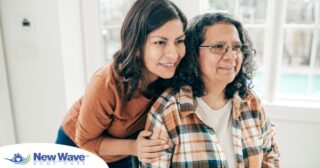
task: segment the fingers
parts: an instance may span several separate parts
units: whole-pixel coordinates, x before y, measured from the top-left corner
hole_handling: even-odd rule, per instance
[[[152,132],[147,130],[144,130],[140,132],[138,137],[137,140],[138,142],[139,140],[140,147],[143,146],[147,147],[154,146],[160,146],[166,144],[166,140],[162,139],[153,139],[151,140],[146,138],[152,135]]]
[[[147,137],[152,135],[152,132],[147,130],[144,130],[140,132],[138,137]]]
[[[165,149],[169,148],[169,145],[165,144],[165,145],[156,146],[148,147],[143,147],[141,148],[141,152],[146,153],[150,153],[159,152]]]
[[[166,142],[165,140],[153,140],[145,139],[144,138],[143,143],[142,145],[146,147],[157,146],[161,146],[167,143]]]
[[[156,159],[151,159],[143,158],[140,160],[142,163],[143,164],[149,163],[150,164],[155,162],[156,161],[158,160]]]
[[[141,159],[139,160],[144,164],[149,163],[153,163],[157,161],[160,157],[162,155],[161,152],[157,152],[159,153],[145,153],[143,154]]]
[[[163,154],[160,152],[156,152],[158,153],[143,153],[142,158],[149,159],[154,159],[158,158]]]
[[[152,135],[152,132],[147,130],[144,130],[140,132],[138,137],[136,141],[137,143],[137,156],[140,162],[145,163],[152,163],[156,161],[160,158],[163,153],[162,152],[163,150],[169,148],[169,146],[166,140],[164,139],[146,139]]]

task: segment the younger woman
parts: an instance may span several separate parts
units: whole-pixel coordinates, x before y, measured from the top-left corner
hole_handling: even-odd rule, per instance
[[[137,138],[138,132],[144,129],[148,108],[163,90],[167,87],[168,79],[173,76],[178,65],[185,53],[184,32],[186,25],[186,18],[182,12],[173,3],[168,0],[137,0],[128,12],[121,29],[121,47],[119,51],[115,53],[113,63],[102,68],[95,73],[91,79],[84,95],[75,103],[66,116],[59,131],[58,138],[56,143],[74,146],[85,149],[96,154],[102,158],[107,162],[109,167],[131,167],[131,160],[127,157],[130,155],[138,156],[139,160],[144,163],[152,163],[155,159],[159,157],[161,150],[168,147],[161,139],[155,140],[147,140],[145,137],[152,135],[150,131],[142,131]]]

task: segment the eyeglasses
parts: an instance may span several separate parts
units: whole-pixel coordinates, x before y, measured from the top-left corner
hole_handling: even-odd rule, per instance
[[[238,44],[230,46],[223,44],[212,44],[214,45],[199,46],[199,48],[209,48],[210,52],[213,54],[221,54],[221,55],[225,54],[228,50],[228,48],[231,48],[234,54],[242,54],[243,52],[247,52],[249,49],[248,45]]]

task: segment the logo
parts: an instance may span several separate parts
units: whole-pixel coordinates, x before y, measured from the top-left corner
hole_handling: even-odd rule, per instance
[[[89,155],[77,154],[70,154],[67,152],[63,153],[59,152],[55,154],[46,154],[39,152],[35,153],[33,153],[33,164],[36,165],[44,165],[42,164],[51,165],[56,165],[64,163],[62,164],[66,165],[85,165],[85,161],[88,156],[89,158]]]
[[[10,161],[15,164],[25,165],[26,164],[30,161],[30,155],[26,156],[28,157],[24,157],[19,153],[15,153],[13,157],[11,158],[13,159],[5,158],[5,159]]]
[[[62,168],[108,168],[107,164],[100,158],[92,153],[89,152],[82,149],[72,147],[63,145],[52,144],[48,143],[30,143],[28,144],[20,144],[4,146],[0,147],[0,168],[24,168],[22,167],[31,168],[55,168],[53,167]]]

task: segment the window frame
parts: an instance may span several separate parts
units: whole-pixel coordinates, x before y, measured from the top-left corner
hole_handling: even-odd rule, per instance
[[[102,30],[102,26],[100,8],[100,0],[92,0],[88,1],[80,1],[80,9],[82,24],[83,49],[84,56],[85,81],[88,82],[93,73],[99,68],[103,66],[105,64],[104,60],[103,47],[102,37],[101,34]]]

